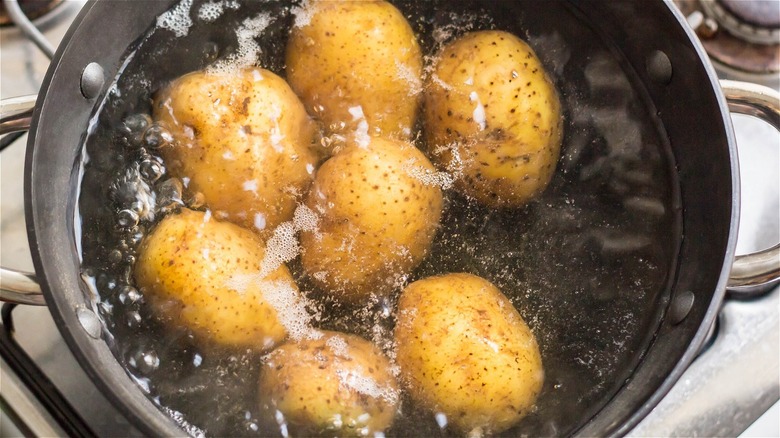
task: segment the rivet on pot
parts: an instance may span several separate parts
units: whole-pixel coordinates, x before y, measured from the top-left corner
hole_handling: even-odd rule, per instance
[[[80,323],[82,327],[86,332],[90,336],[95,339],[99,339],[102,330],[102,326],[97,316],[94,312],[88,309],[84,308],[79,308],[77,311],[77,316]]]
[[[670,59],[663,51],[655,50],[648,55],[646,59],[646,69],[648,74],[653,81],[661,85],[666,85],[671,82],[673,71]]]
[[[102,90],[105,82],[104,71],[102,67],[97,62],[92,62],[86,66],[82,72],[80,85],[81,93],[85,98],[90,99],[97,97]]]
[[[693,306],[695,298],[694,294],[690,291],[685,291],[678,294],[672,301],[669,313],[669,317],[672,324],[676,325],[683,321],[686,318]]]

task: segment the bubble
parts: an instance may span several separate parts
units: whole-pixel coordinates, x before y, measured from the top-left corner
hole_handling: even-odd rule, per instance
[[[150,186],[141,176],[139,166],[136,164],[126,169],[124,173],[115,180],[111,185],[109,189],[109,196],[122,211],[127,206],[132,206],[132,210],[140,219],[149,220],[153,219],[152,209],[155,204],[155,196]]]
[[[154,123],[145,130],[143,136],[143,142],[146,147],[153,150],[168,146],[173,142],[173,136],[168,130],[159,124]]]
[[[198,209],[204,207],[206,204],[205,195],[201,192],[197,192],[192,195],[188,201],[189,208]]]
[[[113,264],[120,263],[123,257],[122,252],[117,249],[113,249],[109,254],[109,261]]]
[[[124,285],[120,287],[118,292],[118,296],[121,303],[127,305],[136,305],[141,303],[143,299],[143,295],[134,287],[130,285]]]
[[[134,146],[138,144],[143,133],[151,123],[151,117],[146,114],[135,114],[127,117],[123,122],[120,128],[120,132],[125,135],[129,143]]]
[[[128,327],[132,328],[136,328],[140,326],[143,320],[143,319],[138,311],[133,310],[126,313],[126,320]]]
[[[145,375],[151,374],[159,368],[160,364],[160,359],[156,352],[152,349],[149,349],[142,347],[131,354],[131,355],[128,359],[128,363],[141,373]]]
[[[128,238],[128,242],[134,247],[136,247],[142,240],[144,236],[144,232],[139,228],[138,228],[132,232],[131,233]]]
[[[157,190],[157,205],[160,211],[164,213],[167,213],[178,210],[178,208],[184,205],[184,203],[182,199],[183,187],[181,180],[175,178],[171,178],[159,184]]]
[[[117,221],[118,225],[124,228],[130,228],[136,226],[138,223],[140,218],[137,212],[133,210],[129,209],[122,209],[117,215]]]
[[[212,41],[204,43],[202,50],[204,60],[208,63],[214,62],[218,58],[220,51],[219,45]]]

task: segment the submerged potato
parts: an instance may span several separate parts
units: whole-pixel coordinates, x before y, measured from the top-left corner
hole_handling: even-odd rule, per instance
[[[515,207],[523,205],[543,191],[551,180],[559,157],[562,137],[562,122],[559,98],[539,59],[528,45],[513,35],[502,31],[480,31],[465,35],[444,48],[438,56],[435,67],[426,84],[424,124],[428,147],[439,163],[458,176],[456,186],[460,191],[486,205],[497,207]]]
[[[305,104],[310,113],[321,119],[329,131],[341,134],[360,132],[409,139],[415,122],[421,88],[422,54],[413,32],[403,15],[390,3],[383,1],[311,1],[299,13],[289,39],[286,56],[288,80]]]
[[[286,266],[279,267],[263,278],[258,277],[265,252],[264,244],[255,234],[232,223],[218,221],[204,213],[183,209],[180,213],[165,217],[142,242],[135,267],[136,283],[159,317],[169,323],[183,325],[191,329],[199,338],[227,346],[267,349],[285,339],[286,331],[279,318],[276,308],[269,303],[269,297],[278,301],[291,301],[297,296],[297,288]]]
[[[398,306],[398,318],[394,334],[396,346],[396,361],[401,369],[402,380],[414,400],[436,413],[444,413],[448,422],[464,433],[498,433],[509,428],[529,412],[542,388],[544,374],[539,350],[534,336],[510,301],[490,282],[474,275],[460,273],[427,278],[410,284],[402,293]]]
[[[237,71],[217,72],[200,71],[178,78],[155,97],[153,117],[173,134],[173,144],[160,150],[169,169],[187,182],[190,191],[203,193],[206,202],[216,215],[248,228],[270,230],[280,223],[291,219],[298,198],[310,184],[317,159],[310,148],[314,138],[315,126],[306,113],[302,104],[284,80],[271,72],[260,68],[249,68]]]
[[[266,358],[261,370],[260,393],[265,401],[264,409],[281,412],[294,435],[305,436],[317,435],[358,436],[374,436],[390,426],[393,420],[399,398],[398,389],[387,358],[369,342],[355,335],[332,332],[323,332],[320,338],[285,344],[272,351]]]
[[[319,216],[318,230],[302,232],[301,239],[303,268],[316,284],[327,291],[337,294],[341,301],[355,303],[363,301],[372,295],[382,295],[390,290],[421,261],[429,249],[441,216],[443,203],[441,189],[429,179],[435,168],[420,151],[408,142],[373,137],[366,147],[352,144],[325,162],[318,171],[305,204]]]

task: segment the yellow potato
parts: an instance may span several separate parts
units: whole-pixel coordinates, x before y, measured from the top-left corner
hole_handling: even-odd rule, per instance
[[[480,31],[467,34],[445,47],[439,55],[434,69],[426,82],[424,123],[427,145],[436,160],[457,176],[456,187],[463,193],[486,205],[496,207],[514,207],[521,206],[542,192],[551,180],[559,157],[562,137],[562,120],[559,98],[554,86],[532,49],[514,35],[500,31]]]
[[[397,138],[409,139],[415,122],[422,85],[422,54],[411,27],[401,13],[386,1],[310,1],[299,14],[288,41],[286,57],[288,80],[305,104],[309,113],[322,120],[328,132],[346,135],[354,133],[374,135],[381,134]]]
[[[391,373],[389,360],[368,341],[354,335],[323,331],[320,339],[306,339],[296,343],[286,343],[271,352],[266,358],[261,370],[260,387],[261,398],[265,400],[263,409],[281,412],[293,435],[302,436],[320,435],[355,436],[373,436],[387,428],[392,424],[399,398],[399,392],[395,379]]]
[[[271,230],[280,223],[291,219],[298,199],[311,183],[317,160],[312,148],[316,124],[308,117],[302,104],[284,80],[271,72],[260,68],[248,68],[238,71],[216,72],[198,71],[177,79],[157,95],[154,104],[154,118],[173,134],[174,142],[160,151],[169,169],[186,181],[191,192],[201,192],[216,216],[255,230]]]
[[[403,291],[398,304],[398,317],[394,335],[396,346],[396,361],[401,369],[402,382],[406,385],[412,398],[433,412],[445,414],[448,423],[467,434],[485,434],[498,433],[511,427],[530,411],[542,387],[544,376],[540,353],[534,336],[510,301],[490,282],[474,275],[459,273],[427,278],[414,282]]]
[[[138,286],[160,317],[168,323],[183,325],[191,329],[200,339],[227,346],[266,349],[273,347],[285,338],[286,331],[272,302],[295,300],[297,288],[287,268],[282,266],[260,278],[260,267],[265,254],[264,244],[254,233],[229,222],[220,222],[205,213],[182,209],[181,213],[165,217],[142,242],[135,267],[135,278]]]
[[[306,205],[319,216],[318,230],[301,233],[302,267],[317,285],[329,292],[337,293],[342,302],[355,303],[364,302],[371,294],[380,295],[387,293],[422,260],[429,249],[441,216],[443,203],[441,189],[428,179],[434,171],[433,166],[421,152],[408,142],[373,137],[367,147],[351,144],[323,164],[319,170],[306,200]]]

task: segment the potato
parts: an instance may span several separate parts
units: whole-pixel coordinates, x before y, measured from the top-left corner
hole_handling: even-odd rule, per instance
[[[202,192],[207,204],[218,218],[225,218],[244,227],[260,230],[266,235],[278,224],[291,219],[298,199],[311,183],[317,160],[312,148],[316,124],[308,117],[302,104],[284,80],[269,71],[258,68],[248,68],[237,71],[217,72],[198,71],[179,78],[155,96],[154,118],[173,134],[174,142],[160,151],[169,169],[187,182],[192,193]]]
[[[324,163],[318,171],[305,204],[319,216],[318,230],[303,232],[301,236],[302,264],[305,271],[319,287],[337,294],[341,301],[347,303],[362,303],[371,295],[381,295],[387,293],[423,259],[429,249],[441,216],[443,203],[441,189],[428,179],[434,171],[433,166],[421,152],[408,142],[374,137],[367,148],[353,143]]]
[[[395,379],[391,373],[389,360],[369,342],[357,336],[333,332],[323,332],[319,339],[305,339],[296,343],[286,343],[271,352],[266,358],[261,370],[260,393],[265,402],[264,410],[280,411],[294,436],[310,436],[314,434],[346,436],[373,436],[391,426],[399,398],[399,393]]]
[[[450,424],[466,434],[498,433],[511,427],[530,411],[542,387],[544,376],[540,353],[534,336],[510,301],[493,285],[485,279],[469,274],[457,273],[423,279],[410,284],[402,293],[398,306],[398,317],[394,335],[396,346],[396,360],[401,369],[402,380],[414,400],[436,413],[443,413]]]
[[[424,126],[427,144],[436,161],[457,175],[456,187],[463,193],[488,206],[497,207],[520,207],[542,192],[551,180],[559,157],[562,138],[562,119],[559,99],[555,88],[532,49],[517,37],[503,31],[480,31],[465,35],[445,47],[438,56],[434,71],[426,80]]]
[[[387,136],[410,140],[418,109],[419,97],[422,87],[422,54],[411,27],[401,13],[392,5],[384,1],[310,1],[299,14],[290,35],[286,53],[287,77],[292,87],[302,99],[310,113],[322,121],[330,133]]]
[[[140,246],[134,274],[138,286],[157,314],[167,323],[183,325],[191,329],[200,340],[226,346],[268,349],[285,339],[286,331],[280,311],[272,304],[280,302],[295,302],[298,290],[287,268],[283,265],[261,278],[260,267],[265,255],[264,244],[254,233],[231,223],[218,221],[206,213],[183,209],[180,213],[165,217],[145,238]]]

